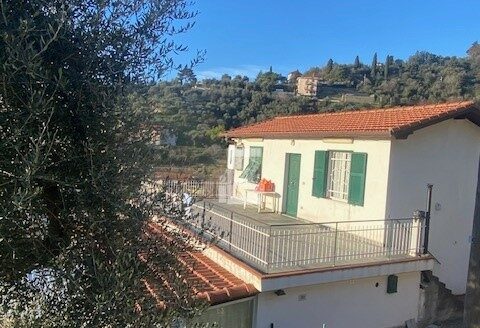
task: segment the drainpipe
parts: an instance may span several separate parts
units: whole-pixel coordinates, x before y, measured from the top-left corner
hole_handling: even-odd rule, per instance
[[[433,185],[431,184],[427,184],[427,201],[426,205],[425,222],[425,227],[424,248],[424,254],[428,254],[429,237],[430,225],[431,211],[432,191]]]

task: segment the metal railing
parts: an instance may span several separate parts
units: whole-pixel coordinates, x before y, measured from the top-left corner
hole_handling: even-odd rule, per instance
[[[157,186],[163,188],[164,191],[171,194],[178,194],[180,195],[186,193],[193,197],[204,199],[212,199],[220,197],[227,197],[231,191],[231,186],[226,182],[214,181],[192,180],[159,180],[157,182]]]
[[[268,225],[251,217],[236,212],[208,201],[204,201],[193,205],[191,211],[186,219],[191,226],[216,242],[218,246],[259,270],[268,273],[338,265],[387,260],[406,257],[419,256],[423,251],[424,219],[409,218],[394,220],[375,220],[340,222],[274,225]]]

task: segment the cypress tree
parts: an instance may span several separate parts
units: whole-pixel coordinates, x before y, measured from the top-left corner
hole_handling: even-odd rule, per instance
[[[329,59],[327,63],[326,69],[327,67],[327,72],[330,72],[333,68],[333,60],[331,59]]]
[[[387,79],[388,79],[389,69],[390,68],[391,56],[389,55],[387,55],[384,67],[384,78]]]
[[[377,64],[377,53],[375,53],[373,57],[371,68],[371,75],[372,79],[375,79],[377,71],[376,72]]]
[[[361,62],[360,64],[359,56],[357,55],[354,62],[354,68],[358,69],[359,67],[360,69]]]

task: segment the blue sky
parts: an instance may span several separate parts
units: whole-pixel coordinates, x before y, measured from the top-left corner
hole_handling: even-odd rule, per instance
[[[225,73],[232,75],[240,74],[255,77],[260,70],[266,70],[272,65],[274,71],[286,74],[294,69],[305,70],[313,66],[323,66],[329,58],[340,63],[352,63],[357,54],[363,62],[369,64],[375,51],[382,62],[387,54],[404,60],[419,49],[442,55],[463,56],[470,45],[480,38],[480,0],[411,0],[407,1],[339,0],[290,0],[235,0],[196,0],[194,8],[199,11],[194,29],[178,39],[188,46],[191,52],[177,57],[178,62],[187,62],[198,48],[207,51],[205,61],[194,69],[199,78],[218,77]]]

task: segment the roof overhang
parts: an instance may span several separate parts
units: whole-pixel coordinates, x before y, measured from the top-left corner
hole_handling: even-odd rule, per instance
[[[224,136],[228,138],[237,138],[248,139],[253,138],[276,139],[307,139],[330,138],[354,138],[377,139],[389,139],[391,135],[390,131],[384,130],[386,131],[359,131],[337,132],[333,131],[327,132],[275,132],[261,133],[239,134],[231,133],[233,134],[225,133]]]
[[[449,119],[467,119],[476,125],[480,127],[480,112],[479,108],[474,105],[463,110],[448,114],[439,116],[420,122],[413,124],[408,125],[398,129],[391,130],[391,135],[396,139],[407,139],[409,135],[410,135],[416,131],[422,129]]]

